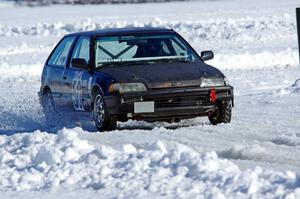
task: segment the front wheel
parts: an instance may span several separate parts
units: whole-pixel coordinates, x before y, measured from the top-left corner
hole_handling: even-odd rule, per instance
[[[209,114],[208,118],[211,124],[216,125],[220,123],[229,123],[231,122],[232,110],[232,102],[230,101],[224,101],[222,102],[218,102],[218,107],[216,111],[210,115]]]
[[[103,94],[99,91],[95,93],[95,94],[93,97],[93,115],[95,123],[96,126],[99,131],[108,131],[116,129],[117,121],[116,117],[109,115],[104,101]]]

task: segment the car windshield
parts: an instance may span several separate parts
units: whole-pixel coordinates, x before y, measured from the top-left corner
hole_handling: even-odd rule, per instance
[[[193,62],[198,59],[192,49],[187,45],[175,34],[152,34],[150,35],[141,35],[119,36],[99,37],[96,41],[96,47],[95,58],[96,68],[99,68],[107,66],[117,66],[125,64],[154,64],[164,62]]]

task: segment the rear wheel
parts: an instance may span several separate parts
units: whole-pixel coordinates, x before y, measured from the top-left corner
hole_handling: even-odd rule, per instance
[[[212,114],[208,116],[209,120],[212,123],[210,124],[216,125],[220,123],[229,123],[231,122],[232,108],[232,102],[230,101],[225,101],[221,102],[218,102],[218,107],[216,111]]]
[[[93,115],[95,123],[96,126],[99,131],[108,131],[116,129],[117,121],[116,117],[109,115],[109,113],[107,111],[102,92],[98,91],[94,94],[93,99]]]
[[[58,124],[59,120],[59,119],[55,106],[52,94],[50,90],[45,90],[42,96],[42,107],[45,117],[47,124],[51,125],[49,126],[54,126]]]

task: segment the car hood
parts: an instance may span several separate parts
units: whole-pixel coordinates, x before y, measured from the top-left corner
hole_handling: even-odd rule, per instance
[[[225,77],[218,69],[201,62],[196,62],[194,63],[167,63],[147,65],[130,65],[114,67],[111,67],[99,69],[99,71],[110,75],[118,82],[141,82],[145,83],[148,88],[161,88],[176,87],[197,86],[201,84],[200,79],[202,77]]]

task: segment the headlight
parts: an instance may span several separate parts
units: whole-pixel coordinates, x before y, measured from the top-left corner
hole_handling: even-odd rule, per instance
[[[201,87],[207,87],[220,86],[224,86],[225,84],[225,80],[222,78],[217,78],[212,77],[208,78],[201,78]]]
[[[122,94],[122,93],[135,92],[139,92],[146,91],[147,89],[145,85],[146,84],[140,83],[116,83],[111,85],[110,84],[109,90],[112,94],[114,92],[118,92]]]

